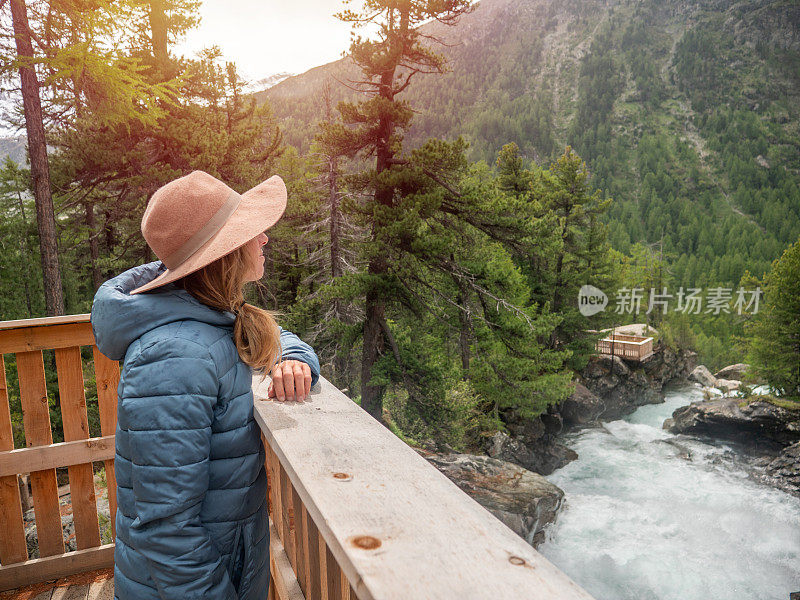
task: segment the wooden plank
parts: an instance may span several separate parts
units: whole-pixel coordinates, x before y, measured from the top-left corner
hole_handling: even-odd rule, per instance
[[[319,542],[322,538],[315,524],[304,507],[303,511],[305,515],[305,519],[308,544],[308,561],[310,577],[309,581],[309,585],[306,593],[311,600],[321,600],[323,597],[323,591],[322,587],[324,552],[321,559]]]
[[[89,584],[70,584],[72,585],[58,587],[54,589],[50,600],[87,600],[89,589]]]
[[[274,565],[271,575],[275,585],[276,596],[281,600],[306,600],[303,594],[284,548],[279,540],[275,526],[270,521],[270,548],[271,564]]]
[[[100,581],[95,581],[90,584],[87,600],[114,600],[114,577],[108,577],[110,578]]]
[[[297,572],[295,537],[296,528],[294,521],[294,511],[292,501],[292,487],[286,472],[282,466],[279,467],[280,481],[282,513],[286,537],[282,538],[283,545],[293,569]]]
[[[86,463],[114,458],[115,452],[115,437],[111,435],[104,437],[73,441],[0,452],[0,476],[7,476],[14,473],[23,473]]]
[[[265,450],[265,459],[264,459],[267,482],[267,494],[268,512],[271,517],[273,516],[272,499],[273,493],[272,488],[273,482],[271,474],[270,461],[271,451],[262,432],[260,436]]]
[[[24,427],[27,447],[52,444],[52,436],[42,351],[16,353]],[[30,476],[37,530],[40,558],[64,553],[64,544],[57,490],[57,482],[55,468],[30,472]]]
[[[329,593],[329,588],[327,574],[327,563],[329,559],[329,555],[325,539],[318,528],[317,535],[317,548],[320,564],[320,569],[316,579],[319,579],[321,593],[320,597],[324,600],[333,600]]]
[[[21,562],[28,559],[20,492],[18,484],[16,472],[0,477],[0,533],[0,564],[7,564]],[[0,353],[0,451],[13,451],[14,445],[4,360]]]
[[[293,499],[295,510],[295,515],[297,525],[298,555],[298,568],[296,572],[304,595],[308,596],[310,587],[311,574],[310,565],[310,547],[308,525],[308,514],[295,490],[293,488]]]
[[[102,436],[112,436],[116,434],[117,418],[117,396],[120,379],[119,363],[110,359],[100,352],[95,344],[92,348],[100,417],[101,431]],[[113,458],[104,461],[111,522],[111,531],[113,540],[116,534],[115,528],[117,505],[114,461]]]
[[[67,315],[52,317],[37,318],[14,320],[4,321],[0,321],[0,331],[15,329],[50,326],[60,324],[85,323],[90,323],[90,313],[82,313],[84,314]]]
[[[85,345],[90,345],[95,343],[90,323],[65,323],[47,326],[7,329],[0,331],[0,353],[18,353]]]
[[[60,348],[54,351],[57,371],[64,437],[66,442],[89,439],[89,430],[80,347]],[[77,550],[101,546],[94,482],[94,476],[91,462],[68,466]]]
[[[269,381],[261,383],[254,376],[255,417],[333,556],[360,599],[423,598],[427,600],[480,597],[517,600],[522,590],[534,590],[538,600],[591,600],[591,596],[418,454],[323,378],[305,402],[263,402]]]
[[[326,546],[326,570],[327,592],[327,597],[331,600],[342,600],[343,589],[342,582],[342,571],[330,550],[330,546]]]
[[[273,514],[275,527],[282,544],[286,539],[287,535],[284,529],[282,498],[280,482],[280,464],[275,453],[271,451],[270,445],[270,463],[271,477],[274,484],[272,488],[273,494]]]
[[[44,558],[33,559],[20,563],[0,566],[0,591],[18,588],[23,586],[64,577],[82,572],[111,567],[114,565],[114,544],[107,544],[99,547],[74,551]]]

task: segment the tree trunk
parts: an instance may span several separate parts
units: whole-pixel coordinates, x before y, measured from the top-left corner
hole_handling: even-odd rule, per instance
[[[366,294],[366,316],[364,324],[361,378],[361,407],[382,424],[382,402],[384,390],[384,386],[367,385],[372,375],[372,367],[382,354],[384,347],[384,339],[382,325],[385,315],[385,306],[375,287],[371,287]],[[369,267],[370,275],[384,274],[387,270],[387,265],[385,257],[378,257],[371,261]]]
[[[167,19],[164,9],[164,0],[150,0],[150,13],[149,17],[150,21],[152,36],[152,46],[153,54],[158,72],[160,81],[165,81],[171,78],[169,55],[168,57]]]
[[[90,202],[85,202],[84,205],[86,217],[85,222],[89,230],[90,269],[91,269],[92,282],[94,291],[97,291],[103,282],[102,275],[100,271],[98,263],[99,257],[99,247],[97,239],[96,224],[94,209],[94,204]]]
[[[23,225],[23,234],[20,240],[20,249],[25,261],[22,266],[27,274],[28,266],[27,261],[31,254],[28,244],[28,228],[27,219],[25,213],[24,204],[21,193],[18,190],[17,194]],[[23,277],[24,283],[25,295],[28,318],[33,318],[33,314],[32,301],[28,277]]]
[[[21,85],[31,168],[31,172],[36,209],[40,245],[46,309],[47,316],[64,315],[64,302],[62,284],[59,270],[58,249],[55,218],[50,186],[48,161],[38,80],[33,66],[22,66],[20,70]],[[24,0],[11,0],[11,10],[17,50],[19,58],[33,58],[33,50],[27,16],[27,10]]]
[[[332,157],[328,159],[329,167],[328,181],[329,189],[330,211],[330,229],[331,249],[330,253],[331,259],[331,273],[332,279],[336,279],[342,275],[343,269],[341,264],[340,249],[341,225],[337,173],[338,166],[336,157]]]
[[[469,315],[463,310],[459,310],[460,332],[459,343],[463,374],[463,379],[469,379],[469,372],[471,356],[470,355],[471,325]],[[469,299],[464,289],[461,289],[457,299],[457,304],[465,308]]]
[[[385,317],[385,303],[373,284],[367,293],[365,306],[366,314],[363,333],[362,372],[362,384],[361,407],[383,424],[382,403],[384,387],[368,385],[374,364],[382,353],[385,341],[383,336],[382,323]],[[392,154],[389,142],[392,132],[392,122],[383,114],[380,119],[380,134],[376,149],[376,171],[378,175],[389,168]],[[369,274],[382,277],[389,271],[386,256],[377,256],[371,259],[369,266]],[[376,204],[390,206],[393,200],[393,189],[377,183],[374,198]],[[394,68],[383,73],[381,80],[382,86],[381,95],[392,100],[391,86],[394,76]],[[373,222],[373,244],[378,238],[378,233],[385,225],[376,218]]]

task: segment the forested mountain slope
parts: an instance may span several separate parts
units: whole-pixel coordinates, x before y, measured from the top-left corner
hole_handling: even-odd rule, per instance
[[[405,97],[418,112],[406,140],[414,147],[430,136],[452,139],[462,134],[472,145],[472,157],[493,162],[503,143],[516,142],[526,157],[546,163],[570,144],[588,163],[596,185],[615,200],[608,214],[613,247],[627,254],[635,243],[660,244],[674,286],[705,287],[715,284],[737,286],[746,269],[759,277],[800,231],[800,6],[790,1],[619,2],[528,0],[483,0],[475,11],[449,30],[433,22],[425,33],[444,39],[452,71],[444,76],[417,75]],[[282,123],[287,141],[306,150],[324,110],[322,87],[329,81],[334,102],[357,95],[343,84],[356,73],[348,58],[288,79],[258,96],[269,100]]]

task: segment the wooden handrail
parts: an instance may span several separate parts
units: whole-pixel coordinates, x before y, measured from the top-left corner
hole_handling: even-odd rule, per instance
[[[330,585],[347,588],[361,600],[405,598],[443,599],[486,597],[514,600],[531,593],[544,600],[589,600],[591,596],[412,449],[322,377],[304,403],[265,401],[268,383],[254,376],[255,417],[279,465],[271,470],[273,522],[306,597],[315,597],[306,565],[326,557],[328,597],[342,597],[330,591]],[[342,577],[328,567],[331,558],[336,561]],[[306,529],[313,522],[320,537],[320,541]]]

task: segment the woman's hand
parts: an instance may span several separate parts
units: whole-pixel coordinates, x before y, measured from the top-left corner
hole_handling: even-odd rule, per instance
[[[310,391],[312,377],[309,365],[299,360],[286,360],[276,364],[272,369],[271,374],[272,380],[268,388],[268,398],[276,398],[280,401],[288,400],[302,401],[306,399]]]

